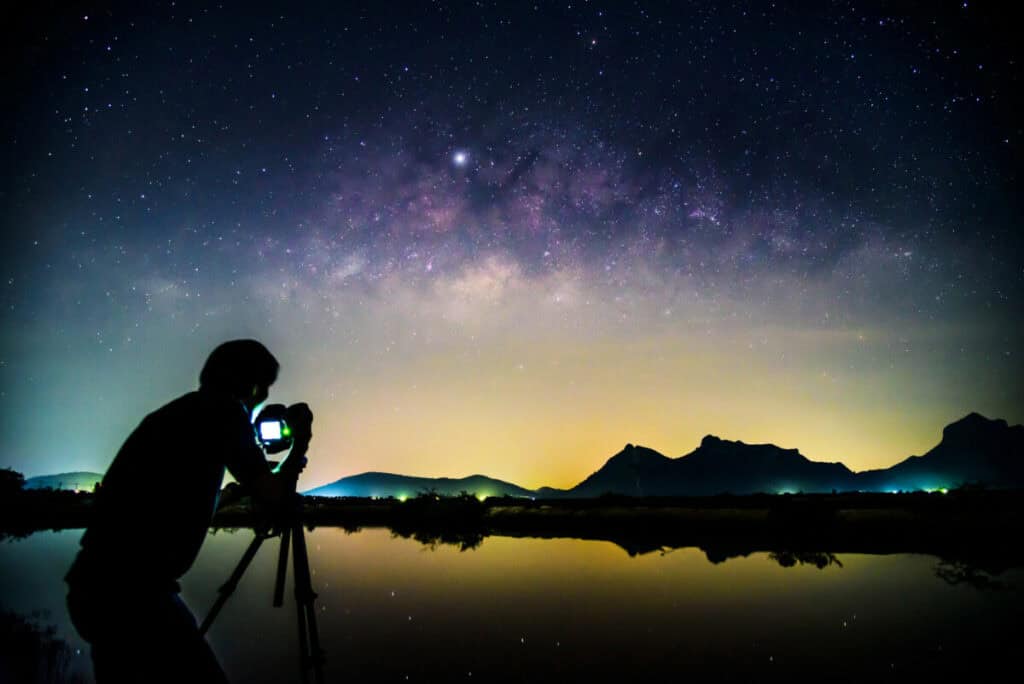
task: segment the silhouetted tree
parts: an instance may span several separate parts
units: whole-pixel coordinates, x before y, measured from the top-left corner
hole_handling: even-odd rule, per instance
[[[8,496],[20,493],[23,489],[25,482],[23,474],[12,469],[8,468],[0,469],[0,495]]]

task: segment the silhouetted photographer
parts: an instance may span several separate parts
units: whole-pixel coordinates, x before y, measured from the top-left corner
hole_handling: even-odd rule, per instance
[[[69,612],[74,626],[90,645],[97,682],[223,682],[228,681],[197,626],[195,618],[180,598],[178,579],[192,566],[207,534],[226,468],[260,506],[273,513],[294,507],[295,482],[305,463],[305,454],[311,435],[312,414],[304,403],[289,407],[286,413],[291,449],[286,459],[272,472],[259,443],[249,416],[267,398],[280,364],[263,345],[250,339],[223,343],[212,352],[201,371],[199,390],[186,394],[148,415],[126,440],[105,475],[96,497],[94,518],[81,540],[81,549],[67,575]]]

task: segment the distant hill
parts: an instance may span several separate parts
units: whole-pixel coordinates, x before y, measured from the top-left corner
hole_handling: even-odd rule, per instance
[[[739,441],[728,441],[708,434],[694,452],[675,459],[669,458],[651,449],[629,444],[596,472],[568,492],[567,496],[592,497],[607,493],[641,496],[697,496],[724,493],[736,494],[825,491],[854,489],[854,474],[841,463],[825,463],[810,461],[794,449],[784,449],[771,444],[749,445]]]
[[[561,489],[544,486],[539,488],[535,492],[536,498],[557,498],[566,495],[568,490]]]
[[[46,489],[79,490],[91,491],[95,488],[95,484],[104,478],[102,474],[90,472],[71,472],[26,478],[24,486],[25,489]]]
[[[979,483],[995,488],[1024,487],[1024,425],[1009,426],[1005,420],[986,418],[975,412],[945,427],[939,444],[923,455],[911,457],[887,469],[865,471],[857,475],[858,489],[881,491],[951,488],[966,483]]]
[[[412,497],[424,492],[434,492],[440,495],[453,496],[465,491],[480,497],[502,496],[525,497],[537,496],[535,492],[510,483],[480,475],[474,475],[462,478],[424,478],[377,472],[370,472],[344,478],[332,483],[306,491],[303,494],[318,496],[393,497],[401,499]]]

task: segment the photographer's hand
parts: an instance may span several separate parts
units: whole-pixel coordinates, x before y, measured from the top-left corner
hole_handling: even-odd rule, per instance
[[[287,420],[288,424],[292,430],[293,439],[296,444],[303,444],[307,445],[312,436],[311,426],[313,421],[313,415],[307,403],[297,403],[287,407]]]
[[[276,471],[297,479],[306,464],[307,460],[305,456],[312,434],[311,427],[313,415],[307,404],[299,403],[288,407],[286,420],[292,431],[292,437],[293,441],[291,449],[287,457]]]

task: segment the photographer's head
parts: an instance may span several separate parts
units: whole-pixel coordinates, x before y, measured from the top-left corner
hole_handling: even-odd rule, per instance
[[[200,389],[226,394],[243,402],[248,410],[252,410],[267,398],[270,386],[276,380],[279,367],[278,362],[265,346],[254,340],[234,340],[224,343],[215,348],[208,358],[200,374]]]

